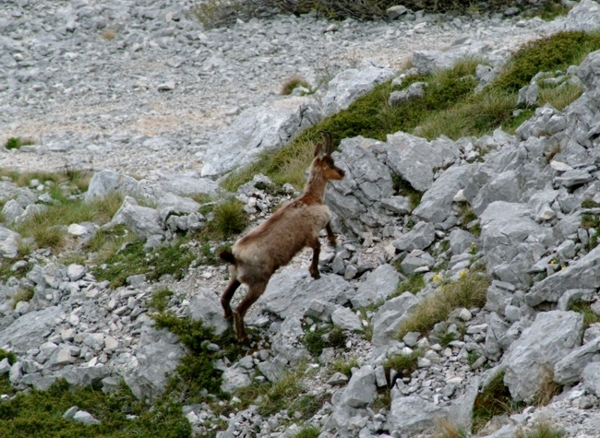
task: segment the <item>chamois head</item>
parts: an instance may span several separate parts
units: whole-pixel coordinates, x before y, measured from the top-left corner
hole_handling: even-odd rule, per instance
[[[316,145],[314,153],[315,158],[312,163],[311,170],[319,172],[325,180],[340,180],[345,176],[345,172],[335,165],[333,158],[331,156],[333,149],[331,133],[327,131],[320,131],[322,138]]]

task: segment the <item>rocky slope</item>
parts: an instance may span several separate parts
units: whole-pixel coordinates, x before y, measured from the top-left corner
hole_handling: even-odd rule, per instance
[[[246,319],[268,342],[255,345],[256,351],[234,363],[218,362],[224,374],[223,390],[232,391],[256,381],[274,381],[301,363],[310,370],[301,378],[310,394],[328,400],[305,423],[321,429],[321,436],[398,437],[428,436],[439,418],[449,418],[458,427],[469,427],[475,396],[497,372],[504,371],[504,382],[515,401],[532,402],[547,374],[565,389],[549,405],[497,420],[487,436],[508,437],[546,417],[573,437],[596,437],[600,418],[597,364],[600,350],[600,327],[584,327],[583,315],[570,310],[573,304],[586,302],[592,312],[600,315],[597,229],[581,225],[584,215],[597,215],[600,198],[597,157],[600,110],[600,51],[561,75],[560,80],[580,84],[586,92],[561,112],[544,106],[512,136],[498,130],[484,138],[428,141],[405,133],[392,134],[385,143],[361,138],[345,139],[334,156],[348,177],[330,185],[326,198],[337,217],[338,246],[321,253],[322,279],[313,282],[307,270],[311,252],[300,253],[290,266],[277,273]],[[546,32],[598,22],[599,5],[585,0],[564,20],[545,27],[537,20],[486,18],[468,24],[476,32],[468,36],[455,20],[419,14],[387,24],[342,23],[338,32],[322,34],[328,24],[311,18],[287,18],[240,23],[232,30],[200,31],[181,11],[166,4],[66,4],[56,14],[24,0],[12,6],[1,25],[10,34],[0,40],[11,53],[0,58],[9,83],[3,90],[3,123],[10,123],[6,136],[45,136],[43,142],[17,151],[2,151],[2,165],[25,170],[68,164],[105,170],[96,173],[84,198],[91,200],[117,189],[128,196],[111,224],[124,224],[151,248],[174,239],[178,232],[199,229],[207,222],[190,196],[219,192],[216,182],[198,176],[205,151],[260,114],[246,110],[217,136],[210,132],[223,126],[217,107],[232,114],[272,99],[260,84],[275,92],[273,74],[264,65],[279,65],[277,81],[298,70],[313,81],[324,64],[337,71],[334,57],[346,54],[345,40],[376,52],[387,65],[396,49],[406,57],[416,34],[423,50],[460,36],[490,37],[494,50],[467,39],[446,52],[418,51],[413,58],[419,70],[445,65],[469,53],[488,54],[491,64],[500,66],[510,45]],[[130,276],[127,285],[114,290],[93,276],[87,265],[59,263],[50,250],[41,248],[11,266],[16,274],[1,286],[0,347],[15,352],[18,362],[0,361],[0,369],[17,388],[46,388],[59,376],[76,386],[99,383],[108,391],[123,378],[137,397],[151,400],[158,396],[185,350],[173,334],[155,328],[147,310],[153,292],[166,285],[175,291],[167,306],[178,315],[201,318],[219,332],[227,328],[217,298],[227,283],[224,266],[194,266],[180,282],[166,276],[153,284],[143,275]],[[447,279],[457,279],[484,265],[491,279],[484,307],[459,308],[425,337],[413,332],[396,341],[397,327],[419,303],[441,290]],[[48,202],[49,185],[39,181],[25,189],[3,180],[1,192],[7,226],[0,228],[0,255],[9,260],[16,257],[21,237],[10,228]],[[285,410],[265,417],[252,406],[233,415],[218,436],[291,436],[300,429]],[[356,97],[370,70],[388,75],[386,68],[369,62],[338,76],[321,96],[324,110]],[[295,195],[292,187],[284,194],[272,195],[264,178],[258,177],[235,193],[256,221],[268,215],[276,204]],[[319,330],[330,322],[348,335],[344,346],[325,348],[318,358],[312,357],[301,340],[307,332]],[[388,358],[421,350],[417,370],[404,377],[383,369]],[[185,406],[183,411],[198,433],[205,433],[217,416],[207,404]],[[411,211],[407,199],[393,193],[392,172],[424,192],[420,206]],[[405,274],[422,273],[426,285],[415,295],[407,292],[391,299],[403,278],[391,264],[400,264]],[[69,224],[75,247],[99,231],[91,224]],[[351,377],[330,373],[331,362],[355,360]],[[300,21],[321,44],[291,38]],[[198,104],[190,96],[202,96],[205,116],[180,124]],[[460,224],[460,203],[468,202],[478,219]],[[238,46],[244,38],[257,38],[257,59]],[[12,299],[22,288],[35,290],[33,298],[13,306]],[[142,107],[158,130],[144,131],[138,115]],[[118,29],[115,40],[102,41],[97,34],[110,25]],[[138,73],[128,73],[137,60],[147,85],[135,85]],[[383,393],[391,399],[390,409],[374,407]],[[535,82],[522,95],[535,99]],[[287,62],[300,54],[314,61]],[[151,69],[158,53],[167,60]],[[364,326],[372,326],[370,341],[363,335]],[[195,172],[169,173],[160,167]],[[293,106],[285,121],[297,117]],[[177,55],[183,64],[168,66]],[[138,182],[126,173],[147,177]],[[154,208],[137,205],[141,198]],[[351,97],[339,90],[357,90]],[[319,110],[318,102],[303,102]],[[52,63],[66,63],[70,71]]]

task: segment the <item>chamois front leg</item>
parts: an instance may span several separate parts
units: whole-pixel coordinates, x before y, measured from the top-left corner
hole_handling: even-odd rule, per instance
[[[245,330],[244,317],[248,309],[262,294],[266,288],[268,282],[263,282],[250,285],[248,293],[233,312],[233,316],[236,333],[236,339],[241,343],[248,344],[249,340]]]
[[[337,246],[337,242],[336,237],[332,230],[330,222],[329,221],[326,225],[325,229],[326,229],[328,239],[330,246],[335,247]]]
[[[317,235],[314,240],[310,246],[313,248],[313,257],[311,265],[309,269],[310,275],[315,279],[320,279],[320,274],[319,270],[318,265],[320,250],[320,243]]]
[[[233,275],[226,289],[221,297],[221,303],[224,310],[224,319],[231,319],[232,315],[232,311],[230,303],[235,292],[241,283],[237,279]]]

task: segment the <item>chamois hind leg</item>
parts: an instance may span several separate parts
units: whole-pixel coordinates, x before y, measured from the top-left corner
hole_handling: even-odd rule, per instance
[[[232,311],[230,303],[234,294],[237,289],[241,284],[233,275],[226,289],[223,293],[221,297],[221,303],[224,310],[224,319],[231,319],[232,315]]]
[[[313,248],[313,257],[311,265],[309,269],[310,275],[315,279],[320,279],[320,274],[319,270],[318,265],[320,250],[320,246],[321,246],[317,235],[313,241],[308,245]]]
[[[246,333],[243,319],[249,307],[262,295],[266,288],[267,284],[266,281],[249,285],[249,291],[244,298],[233,312],[233,315],[237,340],[241,343],[247,344],[249,340]]]
[[[337,242],[336,237],[332,230],[330,222],[328,222],[325,228],[327,233],[328,239],[330,246],[336,247],[337,246]]]

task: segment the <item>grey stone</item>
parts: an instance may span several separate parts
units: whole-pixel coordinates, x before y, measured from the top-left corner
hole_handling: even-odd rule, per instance
[[[449,233],[449,238],[450,248],[453,254],[456,255],[462,254],[469,250],[474,246],[477,248],[479,247],[479,239],[475,236],[467,231],[460,229],[454,229]]]
[[[4,258],[12,259],[18,256],[18,244],[21,239],[21,235],[0,225],[0,256]]]
[[[525,297],[528,305],[535,306],[543,302],[557,302],[562,295],[568,290],[575,289],[597,289],[600,285],[600,247],[596,247],[583,257],[570,263],[565,270],[560,270],[556,273],[533,285]]]
[[[600,338],[596,338],[590,342],[574,350],[559,360],[554,366],[554,381],[562,385],[572,384],[577,382],[580,380],[581,374],[588,363],[600,360]]]
[[[388,102],[389,105],[393,107],[402,105],[404,103],[423,98],[425,94],[425,88],[429,85],[425,82],[413,82],[407,89],[400,91],[395,91],[391,93]]]
[[[419,301],[411,292],[406,292],[401,295],[388,301],[379,308],[377,312],[372,318],[371,322],[373,326],[372,344],[376,346],[382,346],[392,342],[397,332],[398,327],[408,313]]]
[[[84,199],[87,202],[91,202],[92,200],[105,197],[112,192],[115,191],[132,196],[137,192],[137,187],[138,181],[129,176],[120,174],[111,170],[104,170],[95,174],[91,179],[86,193]]]
[[[0,332],[0,346],[10,345],[12,351],[18,354],[22,354],[33,348],[36,348],[43,344],[48,333],[53,330],[63,310],[60,306],[52,306],[42,310],[30,312],[22,316],[9,326]]]
[[[339,372],[335,372],[327,381],[328,384],[337,386],[338,385],[345,385],[348,381],[349,380],[347,376],[346,375]]]
[[[63,418],[69,420],[73,419],[75,413],[79,411],[79,409],[77,406],[73,406],[67,410],[63,415]]]
[[[121,224],[125,224],[138,238],[145,240],[151,236],[164,234],[164,230],[158,213],[155,209],[139,206],[136,200],[132,197],[126,196],[121,206],[114,216],[109,224],[104,227],[110,227]]]
[[[486,294],[486,302],[485,307],[488,309],[501,315],[505,315],[505,308],[512,302],[514,289],[510,284],[493,280],[491,285],[488,288]]]
[[[243,368],[237,366],[233,366],[226,369],[222,375],[223,381],[221,385],[221,390],[227,393],[232,393],[236,390],[245,387],[249,386],[252,382],[246,370],[242,369]]]
[[[553,370],[556,363],[577,348],[581,343],[581,338],[583,330],[583,319],[580,314],[573,312],[551,311],[538,314],[533,324],[522,333],[521,337],[512,344],[500,363],[505,367],[504,381],[510,391],[512,397],[518,401],[531,401],[539,390],[542,383]]]
[[[259,370],[270,382],[274,382],[278,381],[285,372],[287,368],[288,364],[288,360],[282,356],[278,355],[270,361],[260,362],[257,366]]]
[[[443,222],[450,216],[452,210],[451,207],[454,197],[458,191],[464,189],[468,180],[479,168],[479,164],[471,164],[467,165],[453,166],[444,171],[440,176],[424,194],[419,205],[412,213],[421,219],[435,224]]]
[[[164,330],[156,330],[149,326],[143,326],[140,341],[140,345],[136,353],[138,366],[128,371],[125,375],[125,381],[137,398],[141,400],[154,400],[162,394],[167,380],[167,375],[173,372],[184,353],[183,348],[178,344],[176,336]]]
[[[583,381],[584,386],[587,391],[597,397],[600,397],[600,362],[593,362],[587,364],[584,368],[581,376]]]
[[[323,116],[327,117],[349,107],[354,100],[370,91],[374,86],[395,77],[395,73],[391,69],[375,65],[367,61],[362,64],[358,69],[351,69],[345,70],[335,76],[330,82],[328,86],[328,90],[322,100],[323,110]]]
[[[342,404],[355,408],[363,408],[373,402],[376,394],[375,373],[373,368],[367,365],[362,367],[353,374],[342,396]]]
[[[394,247],[401,251],[407,251],[409,252],[415,249],[423,250],[430,246],[435,239],[435,229],[433,224],[427,222],[421,221],[414,226],[410,231],[391,243],[395,246]]]
[[[343,305],[348,301],[348,296],[352,286],[339,276],[328,274],[322,274],[320,279],[316,280],[312,279],[306,269],[298,269],[296,270],[286,270],[272,277],[264,293],[256,303],[283,319],[290,315],[303,315],[313,300],[317,298],[323,301]]]
[[[418,396],[395,397],[392,401],[390,413],[387,420],[389,429],[407,436],[415,436],[421,433],[433,430],[437,424],[437,418],[442,418],[448,416],[448,407],[437,405]]]
[[[354,313],[349,309],[345,307],[338,307],[331,315],[331,319],[334,325],[344,330],[355,331],[361,331],[363,327],[362,326],[360,318]]]
[[[72,418],[74,421],[82,423],[86,425],[100,424],[100,421],[96,419],[89,413],[85,411],[79,410],[74,414]]]
[[[400,5],[394,5],[396,6],[389,7],[386,11],[389,20],[393,20],[396,19],[404,14],[406,14],[407,10],[406,6]]]
[[[335,304],[323,301],[318,299],[313,299],[310,303],[304,315],[315,317],[323,321],[331,321],[331,315],[336,308]]]
[[[490,46],[482,42],[473,42],[472,44],[458,45],[451,46],[449,50],[445,51],[431,50],[417,50],[413,52],[412,65],[418,69],[419,74],[430,74],[437,70],[451,69],[457,62],[467,57],[482,57],[491,50]]]
[[[385,299],[393,293],[394,293],[400,280],[400,275],[394,267],[388,264],[383,264],[369,274],[366,280],[359,286],[355,295],[351,297],[352,307],[363,307]]]
[[[389,222],[390,218],[387,210],[380,200],[389,199],[394,193],[393,184],[390,172],[386,166],[379,162],[372,152],[373,147],[380,142],[360,137],[343,139],[337,151],[332,154],[337,166],[346,172],[345,179],[338,181],[331,181],[328,185],[325,198],[328,205],[354,234],[361,236],[367,227],[383,226]]]
[[[229,322],[223,318],[223,310],[219,299],[213,291],[203,288],[199,288],[189,300],[189,316],[195,320],[201,319],[206,325],[214,328],[216,334],[221,335],[229,326]]]
[[[302,97],[294,97],[280,100],[260,106],[250,108],[244,111],[236,118],[232,124],[220,132],[217,139],[210,145],[204,157],[204,164],[202,168],[202,177],[216,178],[238,167],[247,165],[257,160],[260,153],[273,151],[282,147],[290,140],[299,129],[308,127],[321,120],[321,115],[314,105],[309,99]]]

